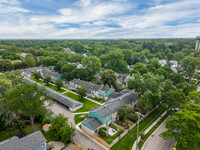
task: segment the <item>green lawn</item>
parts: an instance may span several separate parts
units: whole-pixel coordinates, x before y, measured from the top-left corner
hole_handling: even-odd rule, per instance
[[[30,79],[35,81],[41,84],[45,84],[44,83],[41,79],[38,80],[33,77],[29,77]]]
[[[12,129],[8,129],[0,133],[0,142],[5,140],[13,136],[21,134],[20,130],[18,128],[14,128]],[[35,123],[34,128],[35,126],[35,131],[41,131],[43,132],[43,136],[44,134],[46,141],[47,139],[47,142],[52,141],[56,141],[58,140],[54,137],[56,136],[51,135],[51,133],[50,132],[46,132],[42,131],[42,127],[43,126],[39,123]],[[32,131],[31,125],[27,125],[24,129],[27,134],[30,134]]]
[[[74,112],[88,112],[90,109],[95,107],[96,106],[100,106],[100,105],[88,100],[77,95],[70,92],[66,92],[68,93],[63,94],[74,99],[82,103],[83,103],[83,107],[80,109]]]
[[[78,115],[74,115],[75,124],[77,124],[84,120],[87,116],[88,118],[88,114],[76,114]],[[85,115],[85,117],[81,118],[80,117],[81,115]]]
[[[66,90],[61,89],[57,90],[59,89],[55,86],[50,84],[48,85],[46,84],[44,85],[52,89],[61,93],[65,92]]]
[[[128,132],[125,136],[112,147],[111,150],[131,150],[134,143],[136,139],[137,133],[137,129],[136,127],[134,128]],[[141,131],[149,127],[152,124],[149,122],[152,122],[156,120],[165,110],[165,108],[159,108],[157,109],[153,112],[140,123],[140,131]]]
[[[15,135],[19,135],[20,134],[20,130],[15,128],[11,129],[8,129],[0,133],[0,142],[5,140]]]

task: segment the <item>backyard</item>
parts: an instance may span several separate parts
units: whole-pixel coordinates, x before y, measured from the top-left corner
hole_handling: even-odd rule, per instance
[[[134,143],[136,139],[137,133],[137,127],[135,127],[131,130],[120,140],[112,147],[111,146],[111,150],[117,150],[122,149],[127,150],[131,150]],[[140,128],[139,130],[140,132],[145,130],[146,129],[161,115],[166,109],[162,107],[160,107],[154,111],[141,122],[140,123]]]
[[[79,96],[80,95],[77,95],[71,92],[66,92],[68,93],[63,94],[74,99],[82,103],[83,103],[83,107],[80,109],[76,111],[75,112],[75,113],[80,112],[88,112],[90,109],[95,107],[96,106],[100,106],[100,105],[84,98]]]
[[[16,135],[20,135],[21,134],[20,129],[16,128],[11,128],[9,129],[8,129],[0,133],[0,142],[5,140],[11,137]],[[56,140],[55,137],[48,132],[43,132],[42,129],[42,125],[40,123],[36,123],[34,124],[35,130],[36,131],[42,131],[44,136],[46,137],[44,138],[48,141],[47,142],[54,140]],[[31,125],[27,125],[24,129],[27,134],[30,134],[32,132]]]
[[[87,116],[88,118],[88,114],[75,114],[74,116],[75,124],[77,124],[84,120]]]

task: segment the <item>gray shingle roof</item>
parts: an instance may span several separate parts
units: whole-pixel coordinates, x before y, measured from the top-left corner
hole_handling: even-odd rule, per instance
[[[60,93],[56,91],[51,89],[52,88],[45,87],[46,91],[47,89],[48,95],[52,95],[54,100],[55,100],[65,105],[65,106],[69,106],[68,107],[73,109],[82,105],[83,105],[82,103],[75,100],[67,96],[63,95]],[[35,82],[39,87],[43,87],[42,86],[41,84],[34,81],[28,78],[24,78],[24,83],[30,83],[34,84]]]
[[[95,84],[85,81],[77,79],[72,79],[74,80],[70,81],[72,83],[83,86],[87,89],[91,89],[95,86],[97,86]]]
[[[104,86],[100,89],[106,93],[110,90],[110,87],[108,86]]]
[[[45,142],[46,142],[46,140],[41,132],[42,131],[37,131],[35,132],[34,132],[20,139],[20,143],[22,148],[21,150],[27,150],[32,149]]]
[[[109,96],[108,98],[111,99],[112,98],[116,98],[120,96],[121,96],[121,94],[117,92],[112,92]]]
[[[18,137],[14,136],[2,142],[0,142],[0,150],[29,150],[34,148],[45,142],[46,142],[46,140],[41,132],[42,131],[37,131],[35,132],[34,132],[20,139]]]
[[[94,85],[92,88],[93,91],[97,91],[103,86],[99,85]]]
[[[90,111],[95,112],[96,112],[103,118],[107,117],[109,115],[118,111],[123,104],[128,105],[126,104],[130,104],[138,99],[138,95],[134,93],[130,92],[128,93],[127,93],[121,96],[114,99],[112,99],[108,101],[102,105]]]
[[[81,122],[83,123],[87,123],[94,131],[96,129],[102,125],[102,123],[96,118],[87,117],[84,121]]]
[[[117,78],[120,83],[121,81],[121,83],[125,81],[128,75],[129,74],[119,74]]]
[[[33,72],[44,68],[42,67],[33,67],[31,68],[22,69],[18,70],[22,73],[23,72]]]

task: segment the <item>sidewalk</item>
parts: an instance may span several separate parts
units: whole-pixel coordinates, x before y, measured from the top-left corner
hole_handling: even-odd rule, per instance
[[[82,112],[78,113],[73,113],[74,115],[81,114],[88,114],[90,112]]]
[[[159,122],[164,115],[165,117],[166,112],[167,114],[167,109],[162,115],[161,113],[161,116],[150,125],[144,132],[144,134],[146,134]],[[133,145],[132,150],[136,150],[136,148],[137,138]],[[138,137],[138,144],[139,142],[141,138],[142,137]]]

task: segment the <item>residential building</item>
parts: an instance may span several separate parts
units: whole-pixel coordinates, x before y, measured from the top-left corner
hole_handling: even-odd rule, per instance
[[[47,76],[50,76],[53,81],[57,81],[55,80],[60,79],[64,82],[66,82],[66,78],[65,80],[63,75],[53,71],[46,67],[43,67],[41,71],[40,70],[41,74],[41,75],[43,78]]]
[[[20,138],[16,136],[14,136],[2,142],[0,142],[0,150],[46,150],[46,140],[43,135],[41,131],[37,131],[35,132],[34,132],[24,137]]]
[[[40,72],[42,72],[40,71],[44,68],[42,67],[34,67],[30,68],[22,69],[18,70],[20,71],[22,76],[25,77],[31,77],[32,73],[37,71]]]
[[[88,96],[100,98],[107,100],[108,100],[109,95],[116,90],[107,86],[103,86],[94,84],[89,82],[77,79],[73,79],[73,80],[69,82],[70,88],[72,89],[76,89],[82,86],[84,86],[86,88],[87,94],[86,92],[87,96]]]
[[[22,59],[25,59],[27,55],[27,53],[21,52],[17,53],[20,55]]]
[[[132,92],[132,91],[128,91],[130,92],[124,94],[119,97],[112,99],[106,102],[102,105],[93,109],[92,108],[89,112],[89,116],[80,124],[82,124],[81,128],[86,132],[91,135],[96,134],[98,133],[98,129],[101,127],[107,127],[112,123],[110,122],[114,122],[118,120],[117,114],[122,105],[128,105],[134,107],[135,107],[136,104],[138,99],[138,95]]]

